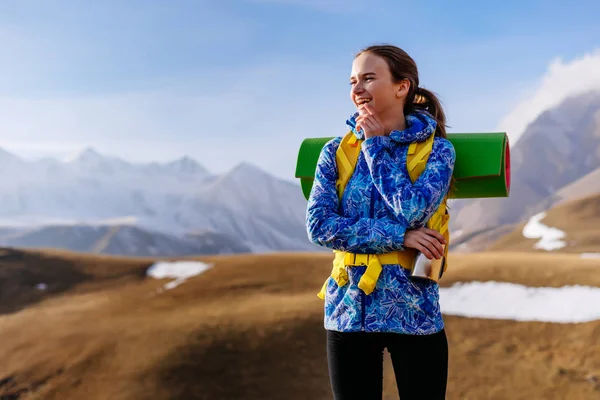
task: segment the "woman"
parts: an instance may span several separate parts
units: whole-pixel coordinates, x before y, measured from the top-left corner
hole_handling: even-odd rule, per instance
[[[319,159],[307,210],[307,230],[311,242],[336,251],[360,254],[379,254],[416,249],[430,259],[443,257],[445,239],[440,233],[426,228],[425,224],[445,199],[450,189],[455,159],[454,147],[446,138],[444,113],[434,93],[420,87],[417,66],[411,57],[400,48],[389,45],[367,47],[355,56],[350,79],[352,100],[358,110],[347,122],[360,144],[360,153],[352,177],[347,183],[340,202],[336,186],[338,175],[335,154],[342,138],[336,138],[325,144]],[[330,276],[324,287],[325,312],[324,323],[327,334],[327,351],[331,384],[335,400],[360,399],[365,400],[382,398],[383,352],[386,347],[392,361],[401,400],[423,399],[432,400],[445,399],[448,363],[448,344],[440,310],[437,282],[412,280],[406,266],[390,264],[384,265],[372,292],[366,294],[359,284],[367,266],[347,266],[347,283],[341,285]],[[410,143],[424,141],[434,133],[434,141],[425,169],[413,184],[405,166]]]

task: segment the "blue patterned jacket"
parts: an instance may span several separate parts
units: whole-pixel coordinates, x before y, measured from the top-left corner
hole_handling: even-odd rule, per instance
[[[306,218],[307,232],[311,242],[327,248],[358,253],[381,253],[403,250],[404,236],[407,229],[421,227],[437,209],[448,192],[455,161],[455,149],[448,140],[436,136],[426,169],[413,185],[406,167],[407,148],[410,143],[424,140],[434,132],[437,123],[426,113],[406,115],[407,127],[404,131],[392,131],[390,135],[366,139],[363,143],[354,174],[347,185],[340,204],[336,189],[337,171],[335,154],[342,137],[334,138],[325,145],[319,157],[312,190],[308,202]],[[330,276],[327,281],[324,309],[324,325],[327,330],[347,331],[391,332],[424,335],[440,331],[444,326],[439,304],[438,284],[431,282],[415,282],[409,279],[410,272],[398,265],[385,265],[375,288],[369,296],[356,286],[367,267],[363,266],[348,267],[349,282],[341,288]],[[358,138],[363,139],[363,133],[355,130],[357,113],[346,122]]]

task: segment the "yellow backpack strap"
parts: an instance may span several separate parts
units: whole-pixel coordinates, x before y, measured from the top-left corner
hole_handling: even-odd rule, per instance
[[[336,185],[339,200],[341,200],[346,186],[354,172],[355,168],[361,148],[360,145],[363,140],[358,140],[353,132],[349,131],[342,139],[336,153],[336,163],[338,171],[338,177]],[[345,285],[348,281],[348,276],[346,271],[345,258],[346,253],[342,252],[334,251],[335,255],[331,276],[339,286]],[[328,280],[326,280],[318,294],[319,298],[324,299]]]
[[[446,199],[444,199],[444,209],[445,213],[442,217],[442,221],[439,232],[444,236],[446,243],[444,250],[444,254],[445,260],[443,268],[443,272],[447,271],[448,263],[448,251],[450,243],[450,234],[449,225],[450,215],[447,209],[446,204]]]
[[[381,262],[377,255],[367,255],[368,260],[367,263],[367,267],[365,271],[361,277],[357,286],[367,295],[371,294],[374,290],[379,277],[383,269]]]
[[[345,260],[346,262],[346,254],[350,254],[340,251],[334,250],[334,255],[333,268],[331,272],[331,277],[337,284],[340,288],[348,282],[349,278],[346,269]],[[326,294],[328,279],[324,282],[320,292],[318,293],[318,297],[324,300]]]
[[[430,153],[432,150],[435,134],[431,134],[425,141],[410,143],[407,156],[407,169],[413,183],[415,182],[424,170]]]
[[[354,171],[361,149],[360,144],[363,140],[358,140],[353,132],[349,131],[342,139],[336,153],[336,160],[338,171],[338,179],[336,183],[338,194],[338,198],[341,200],[343,194],[346,186]]]
[[[431,134],[425,141],[412,143],[409,146],[407,157],[407,168],[412,182],[415,182],[425,169],[429,155],[432,151],[435,134]],[[447,196],[440,206],[427,222],[427,227],[441,233],[444,237],[446,241],[446,245],[444,249],[444,257],[446,258],[443,269],[445,273],[448,263],[447,257],[450,239],[449,224],[450,215],[447,210]]]

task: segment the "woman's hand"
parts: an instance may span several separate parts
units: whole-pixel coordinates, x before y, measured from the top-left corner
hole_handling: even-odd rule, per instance
[[[361,106],[362,109],[360,115],[356,119],[356,130],[358,131],[362,128],[366,139],[376,136],[385,136],[385,130],[382,122],[376,114],[373,109],[369,104],[365,104]]]
[[[444,251],[443,244],[445,244],[445,239],[439,232],[423,227],[420,228],[407,230],[404,239],[404,246],[407,247],[416,249],[425,255],[430,260],[435,257],[437,259],[442,258]]]

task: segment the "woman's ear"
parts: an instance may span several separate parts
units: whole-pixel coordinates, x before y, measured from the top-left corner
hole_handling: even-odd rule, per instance
[[[404,79],[398,83],[398,88],[396,93],[396,97],[399,98],[406,98],[409,92],[410,88],[410,80],[406,79]]]

